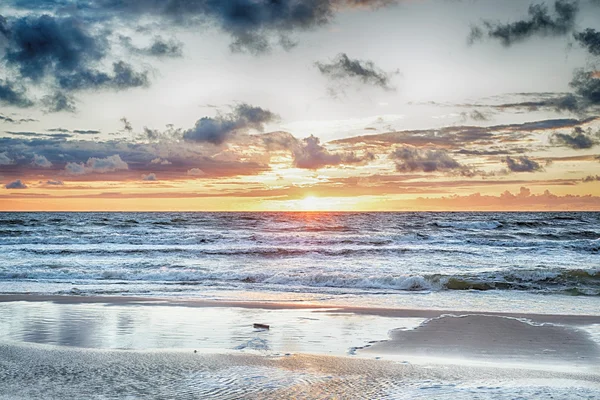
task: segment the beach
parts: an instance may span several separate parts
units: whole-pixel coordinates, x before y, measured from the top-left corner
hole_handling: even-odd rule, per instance
[[[562,398],[594,398],[600,394],[600,316],[514,314],[427,310],[378,309],[271,303],[227,303],[200,301],[172,301],[168,299],[21,295],[1,297],[0,370],[1,399],[30,398],[396,398],[522,398],[556,396]],[[254,323],[269,324],[269,330],[253,328]]]

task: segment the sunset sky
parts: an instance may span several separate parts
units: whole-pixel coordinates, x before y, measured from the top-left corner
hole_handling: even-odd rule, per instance
[[[600,0],[523,1],[465,0],[7,0],[0,3],[0,210],[567,210],[600,210]]]

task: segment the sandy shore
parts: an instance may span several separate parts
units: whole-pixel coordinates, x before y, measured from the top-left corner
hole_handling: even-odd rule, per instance
[[[31,398],[122,398],[127,396],[150,398],[441,398],[528,398],[553,396],[557,398],[600,398],[600,316],[481,313],[433,310],[377,309],[354,307],[336,307],[289,303],[221,302],[120,297],[0,295],[0,399]],[[270,330],[253,329],[255,322],[270,324]]]
[[[600,365],[600,348],[585,331],[570,326],[533,323],[529,320],[506,317],[483,315],[447,315],[428,320],[413,329],[400,329],[392,331],[390,340],[379,342],[363,350],[364,354],[397,354],[405,356],[417,356],[446,357],[498,362],[503,361],[527,363],[570,364],[596,366]]]
[[[263,356],[240,354],[203,354],[186,351],[165,351],[161,352],[84,350],[42,346],[0,345],[0,399],[82,398],[91,399],[119,398],[236,399],[242,398],[265,399],[369,399],[380,398],[403,399],[426,398],[446,399],[503,398],[595,398],[600,392],[600,376],[593,374],[543,371],[527,369],[418,365],[377,360],[309,355]]]

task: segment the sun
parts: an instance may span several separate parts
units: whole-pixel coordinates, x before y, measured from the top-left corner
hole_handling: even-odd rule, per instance
[[[303,199],[298,201],[298,209],[304,211],[315,211],[330,210],[331,206],[330,202],[326,199],[321,198],[313,196],[308,196]]]

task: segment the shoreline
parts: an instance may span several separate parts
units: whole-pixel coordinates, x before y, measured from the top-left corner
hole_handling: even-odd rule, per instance
[[[276,310],[313,310],[317,312],[331,312],[394,318],[424,318],[428,319],[440,317],[444,315],[481,315],[525,319],[537,323],[549,323],[573,325],[589,325],[600,324],[600,315],[552,314],[509,312],[496,312],[465,310],[392,308],[347,306],[345,305],[285,302],[245,301],[194,299],[179,299],[155,297],[55,295],[31,294],[0,294],[0,303],[21,302],[49,302],[59,304],[104,304],[125,305],[170,306],[196,308],[230,308]]]
[[[326,398],[334,395],[343,398],[419,398],[428,393],[427,398],[484,398],[510,394],[509,398],[568,397],[576,393],[582,398],[597,398],[600,393],[600,316],[555,315],[345,307],[303,303],[281,303],[167,299],[154,297],[29,295],[0,295],[0,400],[16,398],[121,398],[126,394],[136,397],[181,398]],[[255,329],[253,323],[268,323],[271,329]]]

